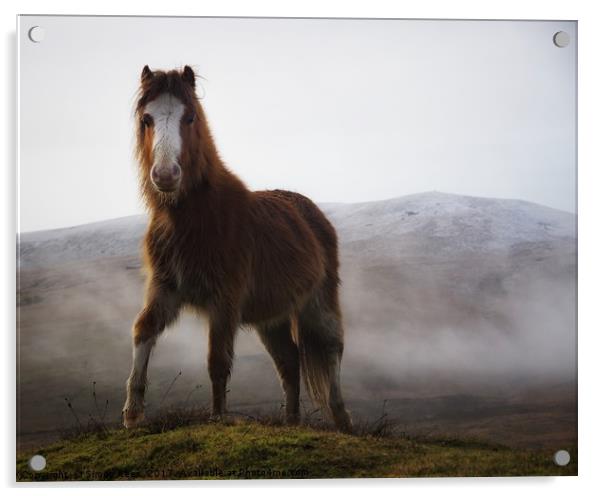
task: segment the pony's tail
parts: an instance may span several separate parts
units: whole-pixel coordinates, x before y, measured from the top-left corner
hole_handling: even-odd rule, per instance
[[[293,328],[296,335],[296,340],[299,352],[299,358],[302,376],[308,393],[313,402],[318,406],[324,409],[328,409],[330,379],[329,368],[329,356],[324,347],[319,335],[313,332],[306,325],[300,325],[298,318],[293,324]]]
[[[340,389],[340,366],[343,350],[343,332],[340,313],[322,307],[318,299],[309,302],[293,321],[292,331],[298,347],[301,371],[308,393],[314,403],[330,415],[339,429],[345,431],[351,431],[351,421],[344,405]]]

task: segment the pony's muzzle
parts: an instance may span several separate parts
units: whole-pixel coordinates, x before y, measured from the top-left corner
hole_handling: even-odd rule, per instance
[[[178,188],[181,178],[181,167],[177,164],[170,165],[156,165],[151,168],[151,179],[153,184],[159,191],[166,192],[173,192]]]

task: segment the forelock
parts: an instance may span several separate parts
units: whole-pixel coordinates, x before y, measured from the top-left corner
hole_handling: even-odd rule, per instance
[[[142,83],[139,90],[139,94],[136,106],[136,113],[141,113],[149,102],[155,99],[161,94],[168,93],[178,98],[187,107],[191,106],[196,98],[195,92],[193,88],[183,80],[179,72],[175,70],[166,72],[162,71],[155,71],[152,77]]]

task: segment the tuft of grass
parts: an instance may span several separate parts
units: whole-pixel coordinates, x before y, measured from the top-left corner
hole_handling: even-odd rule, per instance
[[[168,431],[196,424],[209,422],[211,416],[208,408],[202,407],[191,407],[185,406],[183,407],[173,407],[161,409],[144,421],[141,427],[145,432],[152,434],[159,434]]]
[[[557,467],[553,461],[553,452],[520,450],[471,441],[420,439],[396,436],[376,436],[366,432],[359,435],[350,435],[304,426],[289,426],[278,424],[271,415],[257,420],[233,415],[216,422],[209,417],[191,420],[192,411],[168,411],[135,430],[111,429],[102,434],[88,433],[72,439],[59,441],[36,452],[46,457],[47,465],[44,471],[37,473],[30,470],[27,463],[33,453],[24,453],[17,458],[17,481],[80,480],[213,479],[383,477],[497,476],[540,475],[577,475],[576,449],[570,450],[572,459],[567,467]]]
[[[82,421],[81,416],[74,407],[70,398],[66,397],[64,399],[65,404],[73,417],[75,422],[71,427],[59,430],[59,437],[62,439],[73,439],[91,434],[99,436],[105,436],[108,432],[109,428],[105,420],[109,403],[107,399],[101,412],[96,391],[96,380],[92,384],[91,394],[93,399],[95,412],[87,414],[86,422]]]

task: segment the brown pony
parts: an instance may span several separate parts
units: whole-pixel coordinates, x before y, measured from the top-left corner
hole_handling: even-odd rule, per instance
[[[181,71],[151,71],[146,65],[142,72],[140,90],[136,108],[137,128],[137,154],[142,195],[149,210],[150,219],[143,246],[143,255],[147,276],[145,303],[133,326],[133,367],[127,383],[127,398],[124,408],[124,425],[129,428],[139,423],[143,416],[147,369],[150,353],[162,331],[176,320],[182,307],[187,306],[207,315],[210,323],[208,365],[213,395],[213,414],[219,417],[225,412],[227,383],[231,371],[235,333],[241,324],[254,327],[274,362],[280,376],[286,400],[286,420],[295,424],[299,419],[299,396],[301,371],[311,397],[329,412],[339,430],[350,431],[352,426],[341,395],[339,374],[343,348],[343,331],[338,295],[338,260],[336,232],[319,208],[305,196],[289,191],[250,191],[224,164],[218,154],[202,108],[195,94],[195,74],[188,65]]]

